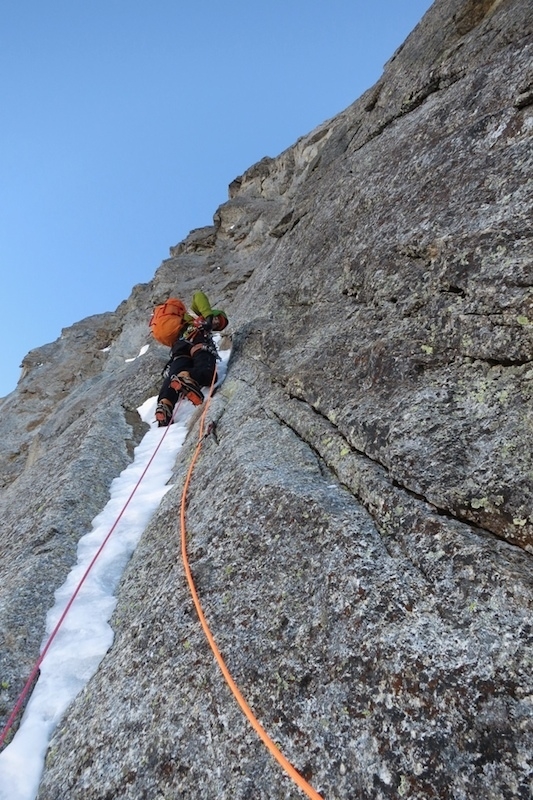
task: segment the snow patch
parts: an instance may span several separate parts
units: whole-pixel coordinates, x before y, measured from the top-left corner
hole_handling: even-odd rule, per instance
[[[55,604],[47,614],[45,646],[81,581],[84,581],[41,665],[39,678],[29,700],[19,728],[11,743],[0,754],[0,800],[35,800],[50,738],[68,707],[93,675],[112,644],[114,633],[108,622],[116,606],[115,591],[124,569],[149,521],[157,509],[162,498],[171,487],[168,483],[179,451],[187,435],[187,425],[195,408],[188,403],[182,404],[177,413],[174,424],[167,429],[157,427],[154,419],[157,397],[151,397],[138,410],[140,417],[152,426],[135,450],[134,461],[111,483],[109,503],[92,521],[92,530],[79,540],[76,563],[64,583],[55,593]],[[225,377],[230,351],[220,352],[221,360],[217,367],[219,385]],[[139,481],[164,435],[164,440],[143,478]],[[139,354],[146,352],[148,344]]]

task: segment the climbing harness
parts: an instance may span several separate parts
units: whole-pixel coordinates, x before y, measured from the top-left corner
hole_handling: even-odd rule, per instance
[[[190,357],[194,357],[198,352],[205,351],[209,353],[218,360],[222,360],[211,336],[209,338],[204,342],[192,345],[190,352]]]
[[[323,800],[321,795],[317,793],[281,752],[278,747],[262,726],[233,679],[212,634],[203,611],[189,564],[187,552],[186,515],[187,495],[194,468],[204,441],[213,431],[212,422],[204,433],[205,418],[208,410],[213,391],[213,382],[199,423],[199,432],[197,444],[191,460],[182,491],[180,514],[181,549],[183,563],[187,580],[192,597],[202,628],[221,671],[239,706],[250,723],[271,754],[278,762],[288,775],[311,800]]]

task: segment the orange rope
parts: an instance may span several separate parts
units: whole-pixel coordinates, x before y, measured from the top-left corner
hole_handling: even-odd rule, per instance
[[[199,438],[186,477],[182,493],[180,514],[181,532],[181,545],[182,557],[186,575],[191,594],[201,625],[221,671],[238,704],[252,726],[269,751],[279,763],[292,780],[296,783],[311,800],[323,800],[322,798],[283,755],[257,719],[232,677],[217,646],[206,619],[202,608],[188,561],[186,541],[186,524],[185,515],[187,494],[194,467],[200,452],[204,437],[203,433],[206,415],[211,397],[211,390],[200,420]]]

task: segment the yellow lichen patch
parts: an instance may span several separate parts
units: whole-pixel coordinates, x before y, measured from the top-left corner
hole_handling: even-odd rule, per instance
[[[398,788],[398,794],[402,797],[406,795],[410,788],[410,783],[408,779],[405,775],[401,775],[400,784]]]
[[[490,509],[490,502],[488,497],[484,497],[480,498],[471,498],[470,504],[473,509],[478,509],[482,508],[486,510]]]

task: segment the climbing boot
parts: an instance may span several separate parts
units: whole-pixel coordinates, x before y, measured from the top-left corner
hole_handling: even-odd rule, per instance
[[[193,405],[198,406],[202,404],[204,399],[200,385],[192,378],[188,372],[182,371],[176,376],[171,376],[170,387],[179,392],[189,400]]]
[[[159,427],[165,427],[169,425],[172,419],[173,407],[170,401],[163,399],[158,403],[156,408],[155,417]]]

